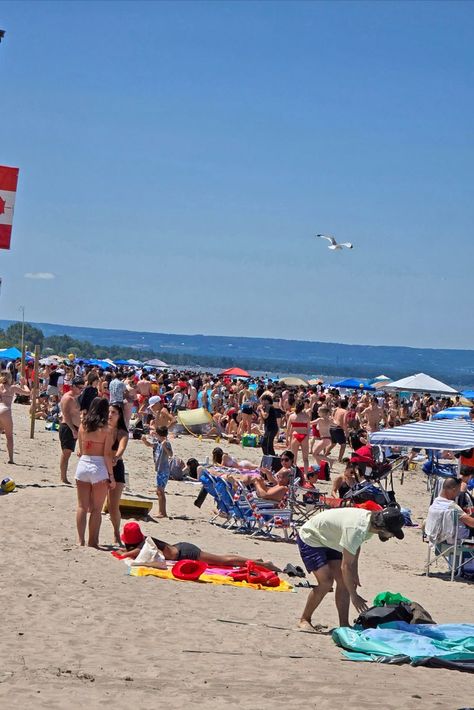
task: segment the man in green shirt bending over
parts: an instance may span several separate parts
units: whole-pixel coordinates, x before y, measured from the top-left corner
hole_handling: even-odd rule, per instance
[[[357,508],[341,508],[322,512],[315,515],[299,529],[298,544],[301,557],[308,573],[313,572],[318,582],[317,586],[311,590],[302,616],[298,625],[301,631],[319,632],[328,627],[319,624],[313,625],[311,621],[313,613],[336,581],[335,601],[339,617],[339,626],[349,626],[349,605],[351,601],[359,614],[367,609],[366,601],[358,594],[357,589],[360,585],[358,573],[358,562],[361,545],[375,534],[384,542],[394,536],[401,540],[405,537],[402,529],[404,521],[398,506],[392,505],[382,511],[372,512]]]

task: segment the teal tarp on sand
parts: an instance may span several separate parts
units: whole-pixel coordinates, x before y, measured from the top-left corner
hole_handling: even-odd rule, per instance
[[[414,665],[425,665],[453,667],[474,672],[474,625],[470,624],[409,624],[405,622],[391,622],[374,629],[368,629],[341,627],[334,630],[332,636],[334,641],[344,649],[343,654],[346,658],[356,661],[371,661],[387,663],[410,663]]]

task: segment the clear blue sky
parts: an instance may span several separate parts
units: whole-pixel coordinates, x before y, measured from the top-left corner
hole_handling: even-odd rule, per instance
[[[0,251],[1,318],[17,318],[24,303],[27,320],[170,332],[263,336],[360,343],[474,348],[472,310],[474,195],[474,4],[467,2],[4,2],[0,4],[0,27],[8,33],[0,46],[0,164],[19,166],[20,175],[11,252]],[[321,231],[354,243],[354,250],[334,254],[311,235]],[[26,272],[53,272],[54,281],[24,279]]]

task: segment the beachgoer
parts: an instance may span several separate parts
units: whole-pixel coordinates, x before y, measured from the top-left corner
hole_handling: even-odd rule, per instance
[[[380,422],[382,421],[384,413],[382,409],[378,404],[377,398],[375,396],[370,399],[370,405],[364,409],[361,413],[361,419],[364,420],[365,419],[367,423],[367,429],[369,433],[373,433],[378,431],[380,427]]]
[[[109,513],[114,531],[114,536],[115,542],[120,543],[120,524],[121,520],[120,505],[121,495],[126,482],[126,476],[123,458],[129,439],[128,435],[128,431],[124,416],[124,408],[117,403],[109,406],[108,423],[113,435],[113,442],[112,446],[113,458],[113,473],[115,481],[115,487],[108,490],[108,505]]]
[[[81,412],[87,412],[89,409],[92,402],[99,394],[98,389],[99,381],[99,377],[95,371],[92,371],[87,374],[86,379],[86,385],[78,399],[79,404]]]
[[[109,404],[106,399],[97,397],[93,401],[79,428],[78,438],[80,459],[75,474],[78,501],[76,517],[76,522],[79,542],[81,546],[85,545],[85,533],[88,521],[88,546],[97,548],[99,543],[99,533],[101,522],[102,508],[110,486],[111,490],[116,486],[113,471],[113,456],[114,430],[108,426]]]
[[[282,571],[270,561],[256,560],[251,560],[247,557],[231,554],[227,555],[210,553],[201,549],[193,543],[187,542],[182,542],[171,544],[160,540],[156,538],[151,538],[157,547],[163,554],[166,560],[177,561],[184,559],[189,560],[199,560],[206,563],[210,566],[221,567],[237,567],[246,566],[247,562],[251,561],[266,567],[277,572]],[[123,544],[127,551],[122,557],[127,557],[134,559],[137,557],[146,539],[142,532],[138,523],[134,522],[130,522],[125,524],[121,538]]]
[[[345,468],[342,474],[338,475],[334,480],[331,495],[334,497],[342,498],[359,483],[358,471],[356,466],[350,463],[348,458],[342,460],[345,464]]]
[[[21,378],[19,384],[13,384],[11,373],[7,370],[0,373],[0,431],[4,432],[6,438],[7,448],[9,458],[8,463],[14,465],[14,443],[13,428],[12,405],[15,395],[29,395],[31,390],[27,387],[25,378]]]
[[[81,419],[78,399],[84,387],[84,378],[76,376],[71,380],[71,390],[62,395],[60,404],[61,412],[61,421],[59,429],[59,438],[61,447],[60,468],[60,481],[69,485],[67,474],[69,460],[75,449]]]
[[[123,381],[124,377],[123,373],[119,371],[116,371],[114,377],[109,385],[110,399],[110,404],[118,403],[123,404],[125,394],[126,386]]]
[[[340,626],[349,626],[349,606],[351,601],[358,613],[368,610],[366,600],[359,595],[357,590],[360,585],[358,564],[361,545],[376,533],[381,541],[385,541],[394,536],[400,539],[404,538],[403,528],[404,519],[398,507],[392,506],[381,511],[372,512],[356,508],[346,508],[324,511],[315,515],[301,526],[297,539],[300,554],[308,573],[313,572],[319,584],[310,591],[298,628],[303,631],[315,632],[323,630],[325,626],[312,624],[313,613],[336,581],[335,603],[337,608]]]
[[[260,399],[260,404],[257,410],[259,416],[263,419],[264,425],[264,434],[261,441],[262,450],[264,455],[268,455],[275,456],[274,443],[275,436],[278,434],[279,426],[276,409],[273,405],[273,397],[269,394],[264,393]]]
[[[167,438],[168,434],[168,428],[161,426],[156,428],[156,435],[151,443],[146,437],[142,437],[141,441],[147,446],[153,448],[153,454],[155,466],[156,478],[156,488],[159,510],[158,518],[167,518],[165,489],[169,479],[170,471],[170,460],[173,455],[172,447]]]
[[[330,429],[331,445],[327,452],[328,456],[336,445],[339,445],[339,450],[338,461],[341,463],[345,451],[347,440],[346,436],[348,431],[347,422],[347,403],[345,400],[341,400],[339,404],[332,413],[332,417],[334,424]]]
[[[309,452],[310,430],[310,417],[304,408],[304,401],[300,399],[295,404],[295,411],[288,416],[286,443],[295,456],[295,463],[297,464],[298,451],[301,449],[304,469],[304,480],[306,483],[309,466]]]

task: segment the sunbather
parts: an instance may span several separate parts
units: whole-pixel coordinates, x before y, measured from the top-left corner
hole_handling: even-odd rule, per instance
[[[173,545],[155,538],[151,538],[157,547],[163,554],[166,560],[177,561],[184,559],[191,560],[199,560],[206,563],[210,566],[221,567],[240,567],[246,565],[248,558],[242,556],[230,554],[229,555],[215,554],[204,551],[194,544],[187,542],[179,542]],[[125,523],[121,537],[123,544],[127,551],[122,557],[127,557],[133,559],[137,557],[145,541],[145,536],[142,532],[138,523],[134,522]],[[282,571],[270,561],[257,560],[250,560],[271,570],[278,572]]]

